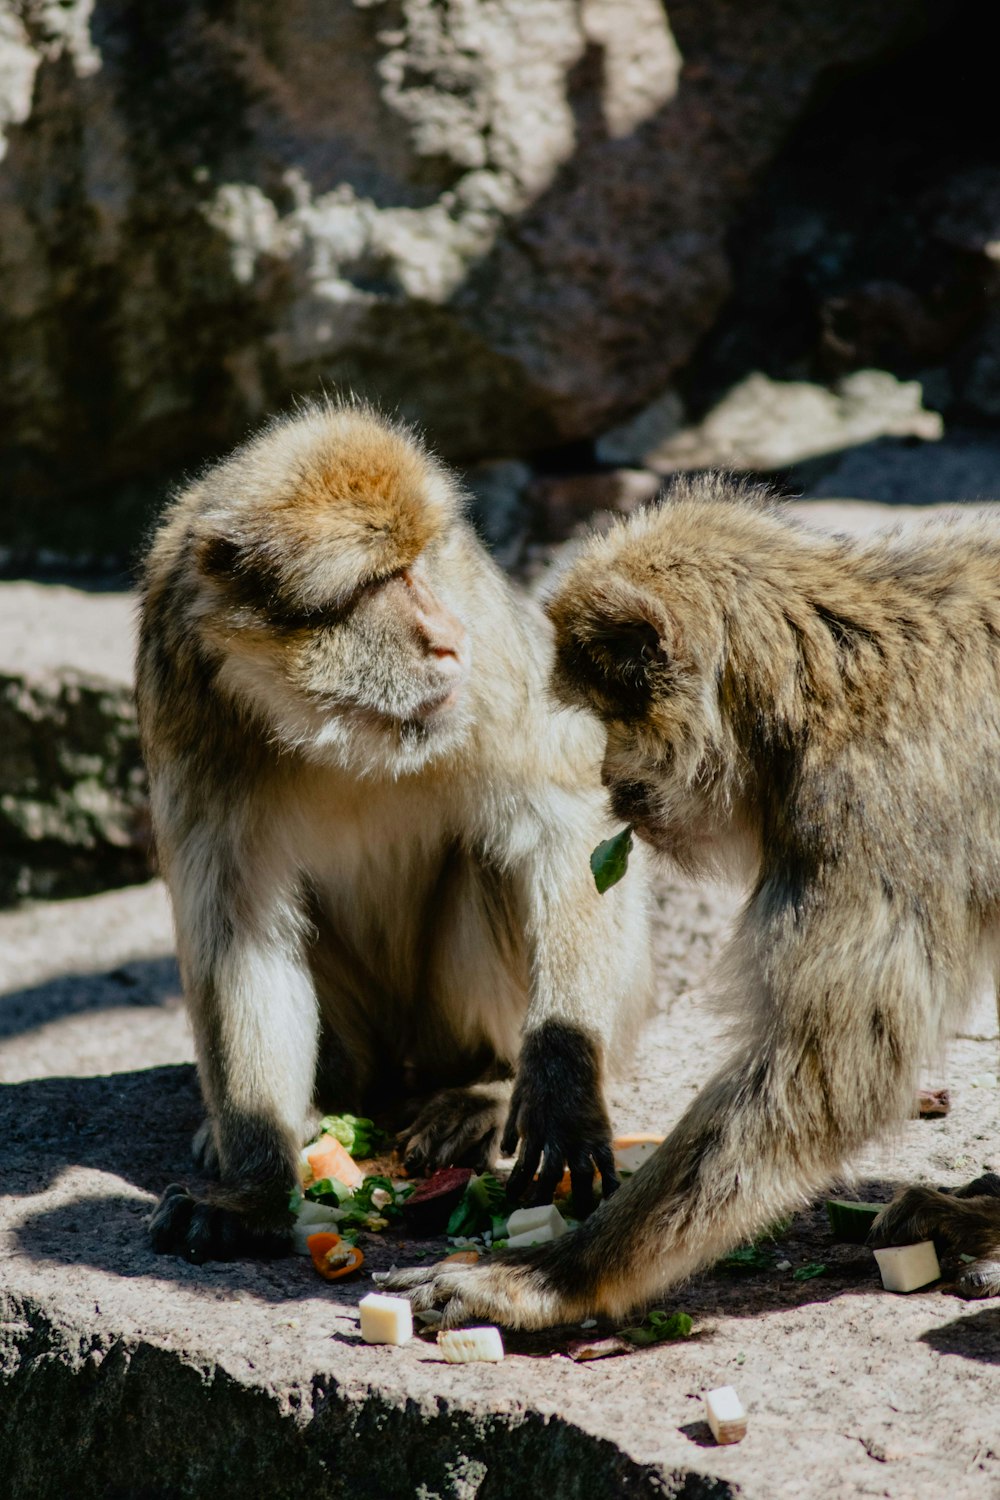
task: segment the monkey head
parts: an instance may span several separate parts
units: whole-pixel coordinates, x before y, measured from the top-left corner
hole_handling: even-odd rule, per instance
[[[264,724],[268,739],[280,747],[362,774],[414,772],[461,742],[469,726],[470,641],[461,619],[466,602],[449,597],[449,556],[461,500],[453,480],[411,434],[362,405],[317,406],[291,424],[277,424],[207,474],[199,486],[200,502],[187,535],[197,574],[196,618],[201,637],[217,661],[217,686]]]
[[[672,499],[644,511],[591,542],[562,579],[546,608],[556,632],[555,692],[564,702],[589,708],[603,721],[607,739],[602,774],[615,815],[634,826],[638,835],[694,873],[732,864],[734,842],[748,837],[743,814],[750,764],[738,727],[740,698],[739,656],[733,653],[733,614],[750,566],[739,549],[742,518],[750,508],[759,513],[759,496],[743,487],[727,487],[711,526],[706,526],[713,481],[678,485]],[[718,545],[719,530],[731,532],[731,546]]]

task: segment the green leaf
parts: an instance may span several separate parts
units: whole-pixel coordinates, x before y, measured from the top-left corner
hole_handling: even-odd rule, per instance
[[[305,1190],[305,1197],[313,1201],[340,1203],[352,1197],[351,1190],[337,1179],[325,1178],[309,1185]]]
[[[797,1281],[806,1281],[822,1275],[827,1271],[827,1267],[825,1263],[807,1263],[793,1271],[793,1279]]]
[[[346,1113],[341,1115],[328,1115],[320,1122],[320,1133],[334,1136],[354,1158],[366,1159],[378,1154],[389,1143],[390,1137],[370,1119]]]
[[[612,838],[602,842],[594,849],[590,857],[590,865],[598,892],[602,894],[622,879],[627,870],[629,857],[632,847],[632,827],[629,825]]]
[[[621,1336],[640,1347],[656,1343],[685,1339],[690,1336],[693,1325],[692,1317],[682,1312],[667,1313],[662,1310],[652,1310],[641,1325],[620,1330]]]
[[[507,1219],[505,1191],[503,1185],[491,1174],[486,1173],[471,1178],[449,1219],[446,1232],[449,1237],[480,1235],[487,1231],[493,1231],[495,1219],[502,1219],[505,1228]]]

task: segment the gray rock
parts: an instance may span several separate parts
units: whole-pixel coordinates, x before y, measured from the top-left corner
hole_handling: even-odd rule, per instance
[[[661,398],[629,427],[608,435],[603,444],[620,453],[633,441],[632,459],[662,473],[710,468],[765,472],[787,468],[809,458],[857,446],[886,435],[914,437],[933,442],[943,435],[941,415],[923,408],[921,385],[915,381],[901,382],[884,370],[859,370],[839,381],[832,389],[804,381],[778,381],[756,371],[741,381],[694,427],[679,427],[676,402]]]
[[[671,5],[655,0],[479,0],[452,7],[421,0],[306,0],[296,7],[243,6],[223,13],[205,0],[137,7],[83,0],[1,0],[0,22],[0,339],[9,352],[0,376],[0,485],[17,499],[0,521],[0,546],[102,555],[130,549],[164,477],[228,445],[261,415],[322,386],[353,386],[426,423],[434,443],[459,460],[527,454],[604,430],[662,390],[711,325],[730,284],[725,234],[824,75],[868,60],[924,24],[921,0]]]
[[[75,895],[145,879],[149,873],[145,780],[141,764],[131,682],[132,598],[122,594],[89,594],[69,588],[14,583],[0,585],[0,904],[23,898]]]

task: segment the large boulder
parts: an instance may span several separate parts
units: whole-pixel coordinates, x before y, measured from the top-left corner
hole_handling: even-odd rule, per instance
[[[260,415],[321,384],[367,390],[427,424],[436,443],[455,459],[512,456],[594,435],[657,394],[710,328],[730,285],[726,232],[823,77],[875,57],[925,23],[923,0],[826,0],[701,0],[468,0],[443,7],[432,0],[317,0],[222,7],[207,0],[141,6],[113,0],[0,0],[0,411],[3,415],[0,484],[17,498],[0,520],[0,545],[117,555],[134,540],[148,499],[165,477],[232,442]]]
[[[145,778],[140,759],[131,677],[133,599],[128,594],[90,594],[78,589],[13,582],[0,589],[0,905],[23,898],[75,896],[144,879],[149,874]]]

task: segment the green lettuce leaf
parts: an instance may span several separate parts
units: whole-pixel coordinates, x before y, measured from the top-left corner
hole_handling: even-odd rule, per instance
[[[629,857],[632,847],[632,827],[628,826],[611,839],[601,842],[593,851],[590,857],[590,865],[598,892],[603,894],[622,879],[627,870]]]

